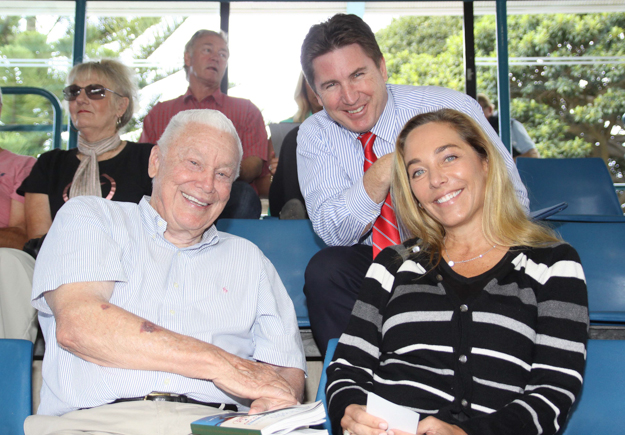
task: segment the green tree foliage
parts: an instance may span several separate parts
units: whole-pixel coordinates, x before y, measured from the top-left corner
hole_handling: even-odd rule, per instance
[[[513,116],[524,124],[543,157],[582,157],[590,155],[601,157],[607,161],[614,159],[623,166],[623,155],[610,155],[608,145],[611,130],[625,112],[625,65],[611,64],[556,65],[545,63],[541,65],[514,66],[510,68],[511,111]],[[462,25],[460,17],[412,17],[399,18],[377,34],[389,71],[389,82],[402,84],[446,86],[464,92],[463,47]],[[625,13],[569,14],[513,15],[508,17],[509,57],[572,57],[625,56]],[[476,17],[475,25],[476,57],[496,57],[495,16]],[[479,67],[478,72],[478,92],[483,92],[493,97],[497,95],[496,67]]]
[[[69,68],[65,66],[71,64],[74,32],[73,20],[68,17],[59,17],[52,29],[62,29],[62,36],[52,39],[49,34],[38,32],[36,17],[0,16],[0,57],[14,59],[59,59],[61,67],[0,67],[0,86],[31,86],[43,88],[53,93],[62,101],[62,92]],[[183,20],[171,20],[164,22],[158,17],[127,18],[119,17],[99,17],[89,19],[86,31],[85,59],[119,58],[121,53],[127,50],[133,50],[138,58],[146,58],[181,24]],[[4,95],[1,122],[7,124],[52,126],[53,110],[51,104],[43,97],[32,95]],[[18,153],[36,156],[43,152],[52,148],[52,132],[1,132],[0,137],[0,146]],[[139,85],[143,86],[154,81],[160,77],[153,68],[138,68],[136,72]],[[154,33],[154,42],[136,47],[136,39],[150,28]],[[129,131],[141,125],[141,120],[132,120],[129,124]]]

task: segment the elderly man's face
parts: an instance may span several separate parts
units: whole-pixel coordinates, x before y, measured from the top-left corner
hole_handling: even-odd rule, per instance
[[[223,210],[229,198],[232,184],[235,179],[239,152],[235,142],[231,135],[208,126],[192,122],[169,146],[164,156],[157,145],[153,148],[149,165],[149,175],[154,178],[153,195],[150,203],[167,223],[166,238],[177,246],[190,245],[198,242],[204,232],[217,218]]]
[[[189,69],[189,81],[199,82],[209,87],[219,87],[224,75],[228,63],[229,53],[227,45],[221,37],[211,34],[207,34],[195,41],[190,53],[185,53],[184,57],[185,63]]]

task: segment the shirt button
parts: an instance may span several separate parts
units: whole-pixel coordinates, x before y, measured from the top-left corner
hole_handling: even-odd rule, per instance
[[[181,256],[181,252],[178,252],[177,255],[179,258]]]
[[[174,315],[175,313],[175,311],[173,310],[171,310],[169,311],[171,315]]]
[[[436,277],[437,281],[441,282],[442,280],[443,282],[443,278],[439,273]]]
[[[170,379],[166,378],[168,379],[164,379],[164,383],[165,385],[169,385],[170,381]]]
[[[459,360],[461,364],[462,362],[462,364],[466,363],[468,359],[466,355],[460,355]]]
[[[466,399],[462,399],[461,404],[463,407],[467,407],[469,404],[467,400]]]
[[[466,304],[462,304],[460,307],[460,311],[463,312],[469,311],[468,310],[468,306]]]
[[[174,283],[174,288],[178,288],[178,283]]]

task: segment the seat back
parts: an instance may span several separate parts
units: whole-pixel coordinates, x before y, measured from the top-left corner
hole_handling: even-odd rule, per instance
[[[617,217],[610,219],[598,218],[594,221],[568,221],[555,215],[556,220],[548,221],[565,241],[572,245],[579,253],[587,282],[590,320],[594,322],[625,322],[625,243],[625,218]]]
[[[566,202],[569,206],[560,214],[573,215],[623,215],[612,181],[604,161],[599,158],[545,159],[523,158],[517,158],[517,167],[521,178],[527,188],[530,201],[531,211],[539,210],[561,202]]]
[[[312,256],[325,246],[324,242],[314,233],[311,222],[307,220],[282,220],[276,219],[258,220],[236,219],[220,219],[217,223],[217,229],[246,239],[256,244],[275,267],[293,302],[300,327],[310,327],[306,301],[303,291],[304,283],[304,272]]]
[[[625,426],[625,400],[622,395],[625,390],[625,371],[622,367],[625,363],[625,340],[588,340],[587,360],[582,391],[575,404],[568,422],[558,434],[565,435],[612,434],[623,433]]]
[[[321,400],[323,404],[326,411],[326,420],[323,426],[328,432],[328,434],[332,435],[332,430],[330,421],[328,417],[328,410],[325,391],[327,382],[327,376],[326,371],[332,359],[338,343],[338,339],[330,339],[328,343],[323,365],[319,386],[317,391],[316,400],[317,401]]]
[[[32,361],[33,343],[27,340],[0,339],[0,404],[0,434],[23,434],[23,426],[25,418],[32,414]]]

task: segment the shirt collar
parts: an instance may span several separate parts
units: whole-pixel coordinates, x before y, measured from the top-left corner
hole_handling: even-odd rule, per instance
[[[225,95],[218,88],[214,93],[204,98],[203,101],[207,100],[212,99],[216,102],[218,106],[223,106]],[[187,103],[190,99],[198,101],[193,94],[190,87],[188,87],[187,92],[184,94],[183,99]]]
[[[157,211],[151,206],[150,201],[151,197],[147,196],[144,196],[139,204],[140,215],[144,226],[148,233],[157,237],[163,240],[170,245],[175,246],[164,238],[164,233],[167,227],[167,221],[163,219]],[[195,250],[200,249],[206,246],[211,246],[217,244],[219,240],[218,232],[214,224],[203,232],[200,242],[185,248],[176,248],[182,250]]]

